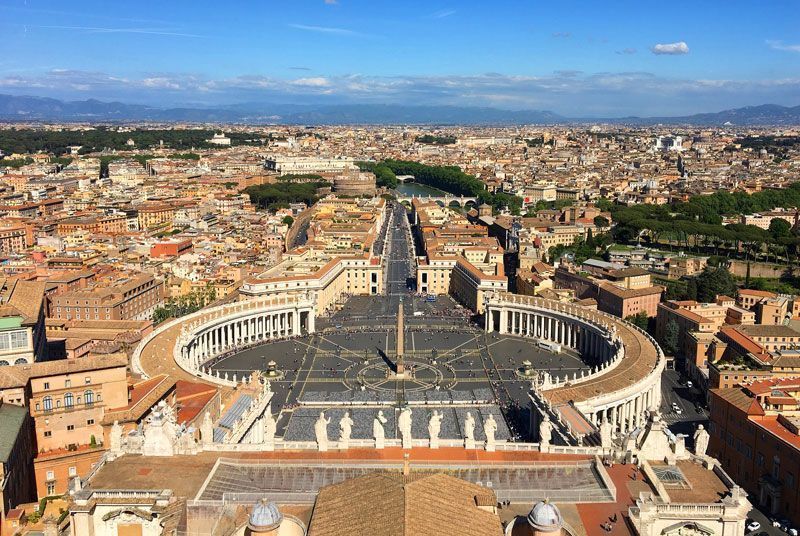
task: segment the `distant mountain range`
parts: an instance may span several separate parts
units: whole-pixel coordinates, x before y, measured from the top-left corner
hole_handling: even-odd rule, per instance
[[[209,107],[183,107],[163,108],[117,102],[104,102],[93,99],[81,101],[66,101],[50,98],[0,94],[0,120],[11,121],[39,120],[44,121],[130,122],[139,121],[174,122],[277,124],[329,125],[340,124],[417,124],[510,125],[533,124],[606,123],[640,125],[660,124],[710,126],[800,125],[800,106],[790,107],[769,104],[679,117],[638,117],[582,119],[564,117],[549,111],[527,110],[514,111],[491,108],[445,106],[421,106],[366,104],[325,104],[313,105],[254,103]]]

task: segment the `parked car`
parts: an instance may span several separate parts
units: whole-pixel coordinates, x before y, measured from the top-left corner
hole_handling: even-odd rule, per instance
[[[747,532],[754,532],[760,529],[761,528],[761,524],[757,521],[751,520],[746,524],[746,528]]]

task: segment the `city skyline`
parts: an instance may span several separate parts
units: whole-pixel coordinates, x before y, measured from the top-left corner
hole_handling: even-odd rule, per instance
[[[140,5],[136,13],[119,6],[80,1],[70,12],[51,2],[6,2],[1,6],[8,53],[0,63],[0,93],[43,96],[72,100],[92,98],[163,106],[232,104],[244,102],[334,104],[368,103],[445,105],[547,110],[571,117],[617,117],[631,115],[681,115],[769,103],[794,106],[800,98],[800,48],[791,25],[799,13],[795,2],[773,2],[768,10],[754,11],[743,3],[672,4],[670,10],[630,4],[518,5],[514,2],[438,4],[416,2],[388,5],[346,0],[311,1],[220,8],[203,2],[191,5]]]

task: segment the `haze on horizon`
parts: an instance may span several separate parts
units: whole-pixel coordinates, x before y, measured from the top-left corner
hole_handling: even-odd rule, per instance
[[[135,4],[82,0],[66,5],[57,1],[1,0],[0,25],[4,34],[4,53],[0,59],[0,93],[80,100],[91,98],[164,106],[202,106],[249,102],[315,104],[369,103],[470,106],[548,110],[569,117],[603,117],[684,115],[766,103],[800,105],[800,38],[795,28],[800,17],[800,2],[784,0],[757,5],[742,1],[673,2],[666,4],[611,2],[414,1],[392,3],[372,0],[296,0],[289,2],[139,2]]]

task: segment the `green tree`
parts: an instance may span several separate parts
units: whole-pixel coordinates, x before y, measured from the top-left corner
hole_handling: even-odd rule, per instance
[[[696,278],[697,294],[697,301],[702,302],[713,302],[717,295],[725,295],[733,297],[737,294],[737,288],[736,283],[733,277],[727,269],[723,267],[712,267],[706,266],[702,273]]]
[[[606,217],[602,216],[596,216],[593,221],[595,225],[596,226],[602,230],[607,228],[611,225],[609,221]]]
[[[291,227],[292,226],[294,222],[294,218],[292,218],[292,216],[287,215],[282,219],[282,223],[283,223],[289,227]]]
[[[646,312],[642,311],[634,315],[631,315],[625,318],[625,320],[635,325],[641,329],[647,331],[649,327],[649,318]]]
[[[791,225],[785,220],[781,218],[773,218],[770,223],[768,231],[772,238],[776,240],[781,238],[790,236],[791,232]]]
[[[678,352],[679,340],[679,326],[673,318],[670,318],[665,327],[664,339],[662,342],[664,349],[667,353],[674,356]]]
[[[604,212],[610,212],[614,206],[612,202],[608,199],[603,197],[595,201],[594,205],[600,210]]]

